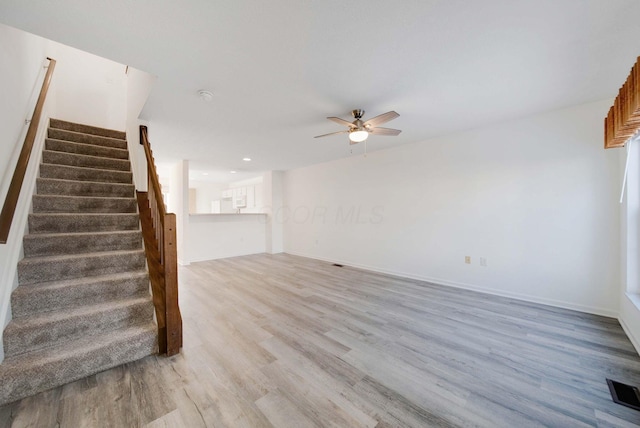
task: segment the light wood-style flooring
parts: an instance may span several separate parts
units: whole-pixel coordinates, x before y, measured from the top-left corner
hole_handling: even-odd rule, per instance
[[[383,275],[283,254],[248,256],[194,264],[180,269],[180,296],[185,332],[183,353],[172,358],[150,357],[0,408],[0,427],[10,427],[307,427],[538,427],[630,427],[640,425],[640,412],[612,403],[605,377],[640,386],[640,359],[616,320],[586,314]]]

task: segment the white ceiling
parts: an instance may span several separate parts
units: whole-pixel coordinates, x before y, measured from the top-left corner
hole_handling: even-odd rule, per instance
[[[96,2],[65,0],[0,0],[0,22],[156,74],[159,79],[143,111],[159,162],[188,158],[196,171],[213,171],[232,179],[241,179],[267,169],[285,170],[363,152],[362,144],[350,148],[346,135],[314,140],[313,136],[342,129],[324,117],[336,115],[347,118],[354,107],[367,110],[366,118],[394,109],[402,116],[386,125],[403,131],[399,137],[372,136],[367,143],[369,151],[426,139],[512,118],[615,96],[640,51],[640,3],[636,0],[417,0],[396,2],[377,0],[338,1],[150,0]],[[197,98],[197,90],[204,88],[214,92],[214,100],[208,104]],[[230,169],[240,171],[235,177],[227,176]],[[249,164],[240,160],[247,155],[253,159]]]

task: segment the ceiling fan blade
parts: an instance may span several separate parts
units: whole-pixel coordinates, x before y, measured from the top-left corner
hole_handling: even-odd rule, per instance
[[[392,136],[396,136],[400,134],[401,130],[387,128],[375,127],[376,128],[372,128],[369,132],[375,135]]]
[[[356,126],[352,123],[343,119],[336,117],[328,117],[326,118],[337,123],[341,125],[350,126],[348,127],[352,128]]]
[[[399,117],[399,114],[394,111],[391,111],[387,112],[365,121],[364,125],[367,126],[376,127],[374,126],[380,125],[387,122]]]
[[[341,131],[325,134],[313,137],[315,138],[319,138],[333,135],[349,133],[349,131],[347,130],[343,131]]]

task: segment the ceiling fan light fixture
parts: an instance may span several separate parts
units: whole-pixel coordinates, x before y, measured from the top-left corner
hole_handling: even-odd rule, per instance
[[[348,129],[317,136],[313,138],[318,138],[341,134],[348,134],[350,142],[350,144],[356,144],[367,140],[370,133],[379,136],[396,136],[400,134],[401,130],[380,127],[378,126],[399,117],[398,113],[394,111],[390,111],[374,117],[365,121],[361,120],[364,114],[364,110],[357,109],[352,111],[352,116],[356,119],[352,122],[336,117],[327,117],[327,119],[344,126],[348,126]]]
[[[361,130],[354,130],[349,133],[349,139],[353,142],[358,143],[364,141],[368,138],[369,133],[365,130],[363,129],[359,129]]]

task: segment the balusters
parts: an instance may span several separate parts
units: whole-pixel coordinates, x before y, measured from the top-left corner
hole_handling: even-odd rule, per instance
[[[145,241],[145,247],[156,311],[159,333],[159,347],[160,353],[165,353],[169,356],[179,352],[182,342],[182,322],[178,302],[177,258],[176,245],[176,225],[175,214],[167,214],[164,203],[151,149],[148,141],[146,127],[140,126],[140,141],[144,148],[147,161],[148,183],[147,192],[138,192],[138,200],[141,207],[140,212],[146,214],[141,219]]]

